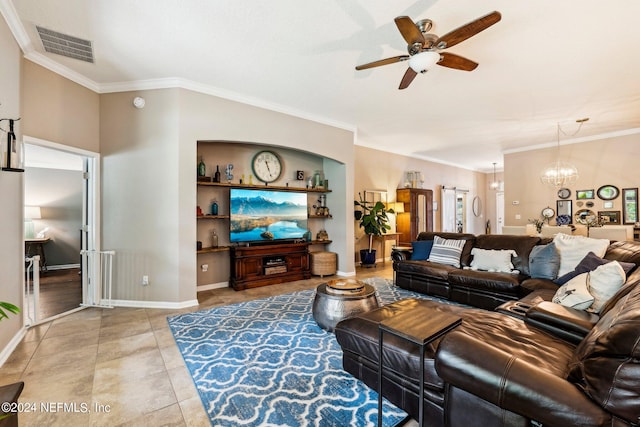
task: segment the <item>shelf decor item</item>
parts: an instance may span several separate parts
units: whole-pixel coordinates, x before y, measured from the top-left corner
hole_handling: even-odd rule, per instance
[[[198,177],[205,177],[206,175],[206,166],[203,160],[203,158],[201,155],[199,161],[198,165],[197,172]]]
[[[18,172],[24,172],[24,169],[14,166],[20,164],[20,159],[18,156],[19,152],[18,149],[18,145],[14,131],[14,123],[21,119],[19,118],[17,119],[0,119],[0,123],[1,122],[6,120],[9,121],[9,130],[7,133],[7,141],[6,152],[4,152],[2,169],[3,171]]]

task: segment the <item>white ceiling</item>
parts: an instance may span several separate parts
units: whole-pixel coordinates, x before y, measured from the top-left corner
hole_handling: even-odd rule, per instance
[[[640,133],[640,57],[638,53],[640,4],[637,0],[621,0],[605,3],[593,0],[501,0],[493,1],[457,0],[438,1],[338,0],[312,1],[290,0],[90,0],[0,0],[0,9],[28,58],[99,92],[179,86],[282,111],[357,131],[357,144],[378,149],[490,172],[494,161],[501,167],[503,152],[555,144],[557,121],[569,135],[576,129],[575,118],[591,117],[577,136],[565,143],[614,134]],[[392,19],[405,14],[415,20],[430,18],[435,24],[431,32],[440,36],[495,9],[503,14],[501,22],[448,50],[480,63],[472,73],[438,66],[416,79],[406,91],[396,89],[408,63],[398,63],[356,72],[355,65],[406,53],[406,45]],[[93,42],[95,64],[91,64],[44,52],[34,29],[35,24]]]

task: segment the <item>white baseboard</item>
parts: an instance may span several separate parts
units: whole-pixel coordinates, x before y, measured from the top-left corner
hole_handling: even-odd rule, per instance
[[[68,264],[64,265],[47,265],[47,270],[58,270],[71,269],[75,269],[80,268],[80,264]]]
[[[179,309],[197,306],[199,304],[197,300],[194,300],[179,302],[146,301],[126,300],[111,300],[111,304],[116,307],[148,308],[157,309]]]
[[[229,287],[229,283],[228,281],[226,282],[222,282],[203,285],[201,285],[197,286],[197,292],[207,291],[208,290],[224,288]]]
[[[2,366],[10,356],[20,343],[26,334],[27,328],[23,326],[9,342],[0,353],[0,366]]]

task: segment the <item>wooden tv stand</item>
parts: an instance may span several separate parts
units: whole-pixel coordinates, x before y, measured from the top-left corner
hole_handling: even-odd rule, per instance
[[[234,290],[239,290],[310,278],[310,272],[308,248],[309,243],[289,243],[285,244],[269,244],[253,246],[231,247],[231,272],[230,283]]]

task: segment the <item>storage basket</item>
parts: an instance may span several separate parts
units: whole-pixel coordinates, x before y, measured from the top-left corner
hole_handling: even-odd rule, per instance
[[[310,252],[311,266],[311,274],[316,275],[323,277],[326,275],[332,275],[336,274],[336,268],[337,254],[333,252],[322,251],[318,252]]]

